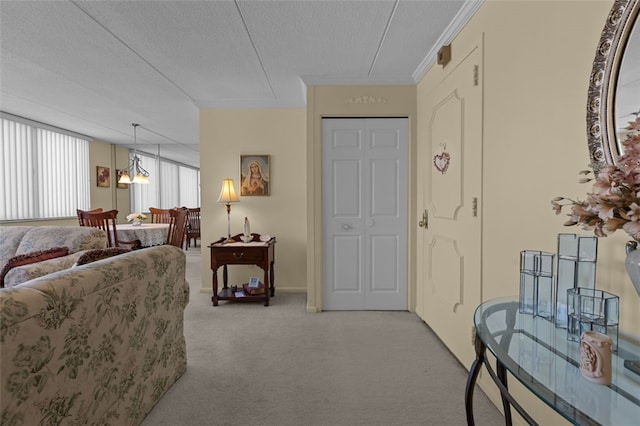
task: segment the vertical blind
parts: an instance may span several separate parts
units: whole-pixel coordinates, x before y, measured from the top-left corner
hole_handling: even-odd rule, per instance
[[[181,206],[179,196],[178,170],[179,166],[176,164],[161,161],[161,173],[159,177],[160,181],[160,195],[161,199],[160,208],[168,208],[177,206]]]
[[[199,182],[200,174],[199,170],[185,167],[179,167],[179,183],[178,192],[180,197],[178,205],[190,207],[200,207],[200,184]]]
[[[134,184],[130,185],[132,196],[132,210],[136,212],[148,212],[150,207],[161,208],[165,209],[182,206],[192,208],[200,206],[199,170],[194,168],[172,162],[158,157],[142,154],[138,151],[137,155],[141,159],[142,165],[150,174],[150,184]]]
[[[0,221],[71,217],[76,215],[76,209],[87,209],[90,201],[89,148],[88,140],[25,123],[9,119],[3,116],[0,120],[1,134],[0,164],[3,168],[0,172],[0,188],[2,199],[0,207]]]

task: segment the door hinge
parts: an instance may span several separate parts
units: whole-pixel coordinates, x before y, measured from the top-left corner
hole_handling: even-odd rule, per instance
[[[472,213],[473,217],[477,217],[478,215],[478,199],[477,197],[473,197],[472,200]]]
[[[474,86],[478,86],[479,84],[479,65],[474,65],[473,76],[473,80]]]

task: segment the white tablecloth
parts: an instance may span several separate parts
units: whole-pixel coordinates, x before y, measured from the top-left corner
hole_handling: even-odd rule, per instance
[[[127,241],[140,240],[143,247],[147,247],[165,244],[166,242],[168,232],[169,224],[153,223],[143,223],[137,227],[130,224],[118,224],[116,227],[119,241]]]
[[[240,242],[226,243],[226,242],[220,245],[227,247],[247,247],[256,246],[263,247],[268,245],[267,242],[252,242],[246,243]]]

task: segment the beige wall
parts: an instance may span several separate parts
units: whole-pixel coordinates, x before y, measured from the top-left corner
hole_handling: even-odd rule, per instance
[[[523,249],[541,249],[556,252],[556,237],[559,232],[588,233],[577,227],[563,227],[566,215],[556,216],[551,209],[549,200],[560,195],[584,199],[592,185],[578,183],[578,172],[587,168],[589,161],[586,139],[586,96],[595,50],[612,2],[534,2],[489,2],[482,7],[477,16],[456,41],[462,44],[484,32],[485,36],[484,167],[483,278],[484,298],[517,293],[518,252]],[[598,287],[621,296],[621,329],[638,334],[640,298],[632,287],[624,268],[624,244],[630,238],[622,231],[599,241]]]
[[[307,312],[318,312],[322,311],[322,245],[321,186],[322,182],[321,161],[322,156],[321,143],[321,121],[323,117],[408,117],[410,125],[409,159],[408,170],[410,195],[415,187],[415,166],[414,161],[416,126],[416,86],[314,86],[307,89],[307,167],[306,171],[307,181],[307,285]],[[410,231],[408,237],[409,251],[408,268],[409,285],[408,292],[410,310],[415,309],[415,277],[413,263],[415,250],[410,249],[415,245],[415,236]],[[411,196],[406,213],[410,224],[415,222],[415,196]]]
[[[306,136],[305,109],[291,109],[237,110],[200,110],[200,133],[202,221],[202,291],[211,294],[211,273],[207,245],[227,234],[227,218],[225,205],[216,203],[219,194],[222,180],[227,177],[233,178],[236,190],[239,196],[240,154],[270,155],[270,196],[240,196],[240,202],[231,206],[231,235],[242,232],[244,216],[249,217],[252,232],[275,235],[277,239],[275,268],[276,298],[278,291],[304,291],[306,287],[306,164]],[[259,267],[230,267],[230,284],[241,284],[250,275],[262,276]]]
[[[484,87],[483,212],[483,256],[482,291],[484,300],[500,296],[517,295],[519,280],[519,252],[524,249],[539,249],[555,252],[557,233],[589,233],[574,227],[563,227],[566,216],[556,216],[551,209],[550,200],[558,195],[583,198],[592,186],[578,183],[578,172],[586,168],[589,162],[586,134],[586,95],[595,49],[612,2],[540,1],[487,1],[452,43],[452,55],[465,51],[479,38],[484,36]],[[639,298],[628,279],[624,267],[624,242],[630,238],[621,233],[599,241],[598,288],[613,292],[621,297],[621,330],[637,334],[640,321]],[[562,420],[535,398],[527,396],[525,405],[541,424],[564,424]],[[425,95],[443,75],[442,67],[434,66],[418,85],[418,98]],[[499,406],[495,384],[488,384],[485,376],[483,387]]]
[[[118,219],[119,223],[126,222],[125,216],[130,213],[130,200],[129,189],[117,189],[115,171],[117,169],[126,168],[128,164],[128,148],[124,148],[101,141],[94,140],[90,144],[89,151],[90,197],[90,209],[101,207],[105,210],[117,209],[119,212]],[[78,224],[76,216],[68,219],[47,220],[37,221],[16,221],[8,223],[3,223],[3,225],[56,226],[72,226]],[[109,188],[97,187],[97,178],[96,167],[98,166],[109,167],[111,174],[111,184]]]
[[[118,216],[118,222],[122,223],[126,221],[125,217],[130,213],[130,196],[129,189],[117,188],[117,182],[116,169],[125,169],[128,165],[128,154],[129,150],[109,143],[98,141],[93,141],[90,146],[90,158],[91,194],[90,205],[91,209],[100,207],[106,210],[117,209],[119,213]],[[109,188],[97,187],[97,177],[96,166],[110,167],[111,182]]]

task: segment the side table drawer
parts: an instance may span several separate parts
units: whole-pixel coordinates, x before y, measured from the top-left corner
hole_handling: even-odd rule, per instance
[[[216,261],[220,264],[240,264],[244,263],[251,264],[257,262],[262,262],[264,258],[264,250],[260,249],[254,250],[245,248],[240,250],[234,250],[230,248],[216,251],[215,256]]]

